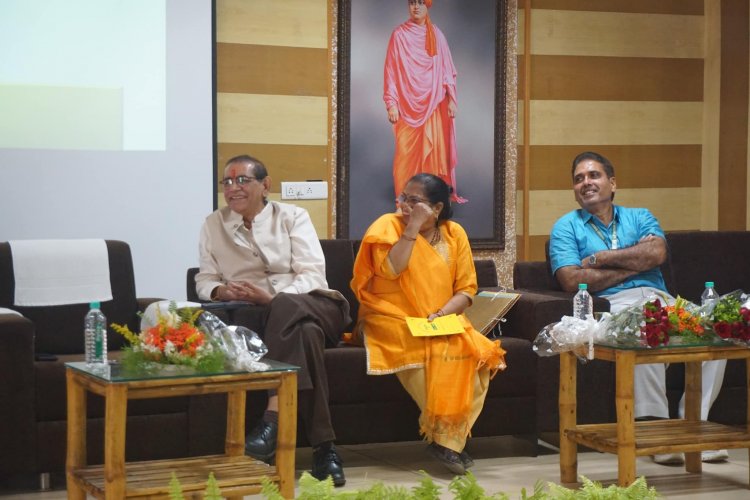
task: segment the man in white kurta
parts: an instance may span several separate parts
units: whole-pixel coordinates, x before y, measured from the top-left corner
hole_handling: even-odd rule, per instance
[[[328,289],[323,252],[308,213],[301,207],[267,200],[270,180],[262,163],[247,155],[229,160],[222,183],[227,206],[214,212],[205,219],[200,235],[200,271],[196,277],[196,290],[202,300],[241,300],[265,307],[261,334],[269,350],[268,358],[298,366],[299,414],[309,440],[314,449],[313,475],[321,480],[331,475],[337,486],[343,485],[345,480],[340,460],[333,445],[335,438],[328,405],[328,384],[324,362],[324,349],[337,343],[350,320],[348,303],[339,292]],[[270,462],[275,452],[278,410],[276,396],[272,393],[263,421],[247,436],[246,453]]]

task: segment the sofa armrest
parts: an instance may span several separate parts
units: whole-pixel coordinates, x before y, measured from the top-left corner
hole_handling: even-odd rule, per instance
[[[35,463],[35,457],[33,452],[36,448],[34,401],[34,338],[35,332],[33,323],[27,318],[12,314],[0,314],[0,382],[0,403],[2,407],[0,411],[0,474],[33,470]]]
[[[570,299],[548,294],[543,294],[520,290],[511,290],[522,295],[506,315],[501,327],[504,336],[520,338],[533,342],[540,330],[546,325],[559,321],[562,316],[572,314],[572,303]]]

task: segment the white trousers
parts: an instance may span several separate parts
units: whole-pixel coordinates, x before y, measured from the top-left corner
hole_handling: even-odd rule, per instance
[[[634,418],[651,416],[652,417],[669,418],[668,403],[666,393],[666,364],[643,364],[635,366],[634,375]],[[702,362],[702,379],[701,420],[707,420],[710,408],[718,395],[722,385],[727,360],[717,360]],[[613,314],[629,306],[645,302],[646,299],[654,295],[664,299],[671,305],[675,299],[665,292],[649,287],[642,287],[623,291],[604,297],[610,301],[610,309]],[[684,393],[679,404],[679,417],[684,418]]]

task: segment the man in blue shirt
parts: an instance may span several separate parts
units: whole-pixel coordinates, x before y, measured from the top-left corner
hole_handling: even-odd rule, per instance
[[[663,302],[673,303],[675,299],[668,294],[659,266],[667,259],[667,246],[664,233],[655,217],[646,209],[617,206],[613,204],[616,188],[614,168],[610,161],[597,153],[584,151],[574,159],[572,167],[573,188],[576,200],[581,208],[565,214],[554,225],[551,233],[549,251],[552,271],[564,291],[577,291],[579,283],[586,283],[593,294],[608,299],[613,313],[645,300],[654,295],[661,297]],[[669,419],[664,364],[636,365],[634,381],[634,413],[636,418],[652,417]],[[726,360],[703,362],[703,377],[701,418],[706,421],[709,410],[721,387]],[[682,453],[653,456],[656,463],[677,464],[684,462]],[[703,461],[725,461],[728,456],[725,449],[702,452]],[[684,413],[684,397],[680,404],[680,414]]]

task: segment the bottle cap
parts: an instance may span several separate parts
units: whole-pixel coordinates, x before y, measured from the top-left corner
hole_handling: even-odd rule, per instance
[[[708,282],[705,282],[705,287],[708,288],[713,288],[714,286],[714,282],[710,281],[706,281]]]
[[[93,301],[91,302],[90,303],[90,309],[99,309],[100,307],[100,302],[98,301]]]
[[[587,290],[587,284],[585,283],[580,283],[578,286],[579,290]]]

